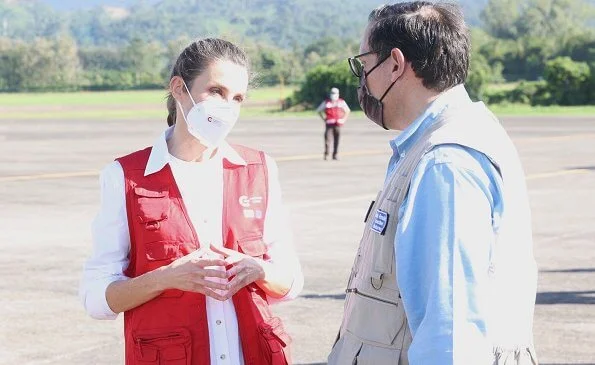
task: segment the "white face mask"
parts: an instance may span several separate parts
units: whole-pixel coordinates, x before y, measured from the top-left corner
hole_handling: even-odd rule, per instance
[[[330,94],[330,97],[331,101],[337,101],[339,99],[339,95],[337,94]]]
[[[215,98],[207,99],[199,103],[195,103],[184,81],[184,85],[192,101],[193,106],[186,116],[179,100],[178,102],[183,116],[186,122],[189,133],[197,139],[208,148],[216,148],[222,143],[236,123],[239,116],[239,106],[235,106],[221,99]]]

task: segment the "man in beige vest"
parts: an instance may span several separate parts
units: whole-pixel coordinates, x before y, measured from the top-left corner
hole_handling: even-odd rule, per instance
[[[530,212],[524,174],[516,149],[497,120],[484,104],[471,101],[463,85],[468,73],[470,44],[469,33],[457,4],[418,1],[379,7],[371,12],[360,47],[360,54],[349,59],[352,71],[360,80],[358,94],[361,106],[368,118],[383,128],[403,131],[390,143],[393,150],[384,186],[368,210],[364,231],[347,287],[343,322],[328,360],[330,365],[362,364],[437,365],[536,365],[537,360],[533,346],[532,324],[536,290],[537,270],[533,255]]]

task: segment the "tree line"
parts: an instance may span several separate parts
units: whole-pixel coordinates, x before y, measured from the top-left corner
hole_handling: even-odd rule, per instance
[[[191,42],[190,38],[182,38],[170,41],[165,44],[134,39],[122,46],[95,46],[79,47],[73,38],[67,35],[55,38],[36,38],[31,41],[16,40],[0,37],[0,92],[11,92],[97,90],[119,90],[163,88],[168,82],[172,66],[181,50]],[[266,86],[282,84],[298,84],[303,81],[306,70],[311,69],[317,65],[336,62],[349,52],[355,52],[358,46],[356,42],[346,43],[334,38],[325,38],[305,47],[288,50],[250,40],[235,41],[233,35],[222,36],[241,45],[251,58],[254,86]]]
[[[358,81],[351,77],[345,59],[359,52],[359,35],[367,20],[361,16],[379,1],[367,0],[346,8],[346,15],[337,20],[320,19],[315,7],[319,2],[311,0],[299,0],[280,2],[230,0],[229,4],[247,11],[242,15],[201,0],[183,2],[164,0],[151,8],[141,4],[130,9],[131,14],[112,14],[110,18],[103,11],[75,14],[81,19],[71,19],[67,22],[58,14],[54,20],[44,17],[45,12],[33,2],[0,2],[0,92],[34,91],[107,90],[162,88],[166,85],[171,67],[180,50],[193,38],[182,32],[156,28],[145,34],[152,21],[165,26],[176,21],[181,11],[213,12],[215,34],[240,44],[252,58],[256,85],[300,84],[298,92],[286,102],[286,106],[317,104],[330,86],[338,86],[354,107],[358,105],[354,91]],[[467,87],[473,97],[494,103],[503,102],[542,104],[578,104],[595,103],[595,17],[593,1],[568,0],[488,0],[472,28],[472,62]],[[292,13],[309,14],[314,18],[296,22]],[[512,82],[517,86],[505,89],[492,86]],[[198,21],[196,34],[203,34],[205,25]],[[18,19],[30,19],[17,27]],[[280,32],[279,24],[286,22],[284,30]],[[11,16],[11,26],[7,25],[6,16]],[[166,38],[170,33],[178,36],[173,39]],[[351,24],[349,17],[359,20]]]
[[[470,72],[466,86],[472,97],[490,103],[517,103],[537,105],[576,105],[595,104],[595,8],[593,1],[565,0],[489,0],[481,13],[481,25],[471,28],[472,50]],[[349,70],[345,63],[334,65],[322,65],[308,72],[300,90],[284,104],[289,107],[300,105],[313,106],[324,96],[324,91],[332,85],[348,91],[345,97],[350,105],[358,106],[356,93],[357,79],[347,77]]]

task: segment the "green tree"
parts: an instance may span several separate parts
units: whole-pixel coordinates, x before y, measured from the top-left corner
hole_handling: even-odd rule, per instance
[[[54,85],[61,89],[77,89],[79,84],[81,75],[81,69],[80,60],[78,54],[78,47],[74,39],[68,35],[63,35],[58,37],[54,44],[55,54],[55,59],[52,61],[55,62],[57,67],[54,81]]]
[[[353,110],[359,108],[359,104],[357,96],[357,89],[359,80],[353,76],[346,62],[329,65],[320,65],[311,70],[307,73],[304,81],[293,97],[293,104],[297,103],[302,104],[308,107],[313,107],[317,105],[328,96],[329,90],[333,87],[339,88],[342,97]]]
[[[573,53],[579,53],[585,43],[595,40],[591,20],[594,14],[594,6],[582,0],[490,0],[484,10],[482,14],[486,30],[494,38],[481,45],[479,52],[485,56],[490,64],[501,62],[504,67],[504,74],[508,80],[515,80],[524,79],[535,80],[542,76],[547,61],[560,56],[569,56]]]
[[[519,31],[517,28],[519,19],[522,13],[522,6],[520,5],[518,0],[490,0],[482,12],[480,16],[484,24],[486,30],[493,36],[500,39],[517,39],[519,35]]]
[[[262,85],[270,85],[285,84],[295,82],[299,75],[302,71],[300,65],[290,52],[270,46],[262,45],[256,45],[249,54],[256,77],[256,83]]]
[[[162,71],[167,63],[164,57],[164,50],[160,44],[156,42],[147,43],[139,39],[134,39],[123,51],[124,61],[127,66],[127,71],[131,72],[134,76],[134,85],[139,88],[144,87],[154,87],[158,88],[163,86],[165,82],[162,76]]]
[[[579,105],[586,104],[589,100],[589,86],[591,86],[591,71],[588,64],[583,62],[576,62],[568,57],[561,57],[547,62],[544,75],[553,103],[561,105]]]
[[[7,38],[0,38],[0,91],[18,91],[22,89],[26,74],[23,72],[19,72],[22,55],[26,50],[25,44],[21,41],[13,41]]]
[[[595,106],[595,61],[594,61],[590,63],[590,72],[591,76],[589,82],[587,83],[588,103],[590,104],[594,104]]]
[[[478,100],[484,100],[486,89],[490,83],[502,82],[502,69],[500,64],[497,64],[493,67],[489,64],[486,58],[480,53],[476,53],[472,55],[471,60],[469,74],[465,84],[467,90],[472,98]]]
[[[191,42],[188,36],[181,36],[176,39],[168,41],[165,47],[164,52],[165,65],[161,72],[161,77],[164,81],[167,84],[171,75],[172,70],[180,54],[184,48],[188,46]]]
[[[39,38],[29,43],[18,41],[0,41],[0,57],[3,61],[0,70],[0,84],[3,90],[14,91],[31,91],[68,90],[78,88],[80,69],[77,47],[73,39],[68,36],[62,36],[54,40]]]

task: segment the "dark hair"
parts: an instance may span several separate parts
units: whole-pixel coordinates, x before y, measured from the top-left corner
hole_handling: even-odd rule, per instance
[[[181,76],[189,89],[191,89],[194,79],[208,68],[213,61],[222,60],[228,60],[250,69],[250,62],[245,52],[231,42],[216,38],[204,38],[196,41],[187,46],[180,54],[172,69],[170,80],[175,76]],[[168,113],[167,122],[169,126],[174,125],[176,120],[176,102],[170,91],[167,97],[167,105]]]
[[[441,92],[459,84],[464,83],[467,77],[469,65],[470,43],[470,36],[460,7],[453,3],[434,3],[426,1],[415,1],[382,6],[372,11],[369,17],[370,28],[368,43],[371,50],[378,51],[378,60],[389,56],[392,48],[398,48],[403,52],[404,56],[411,64],[416,76],[422,79],[424,87]]]

